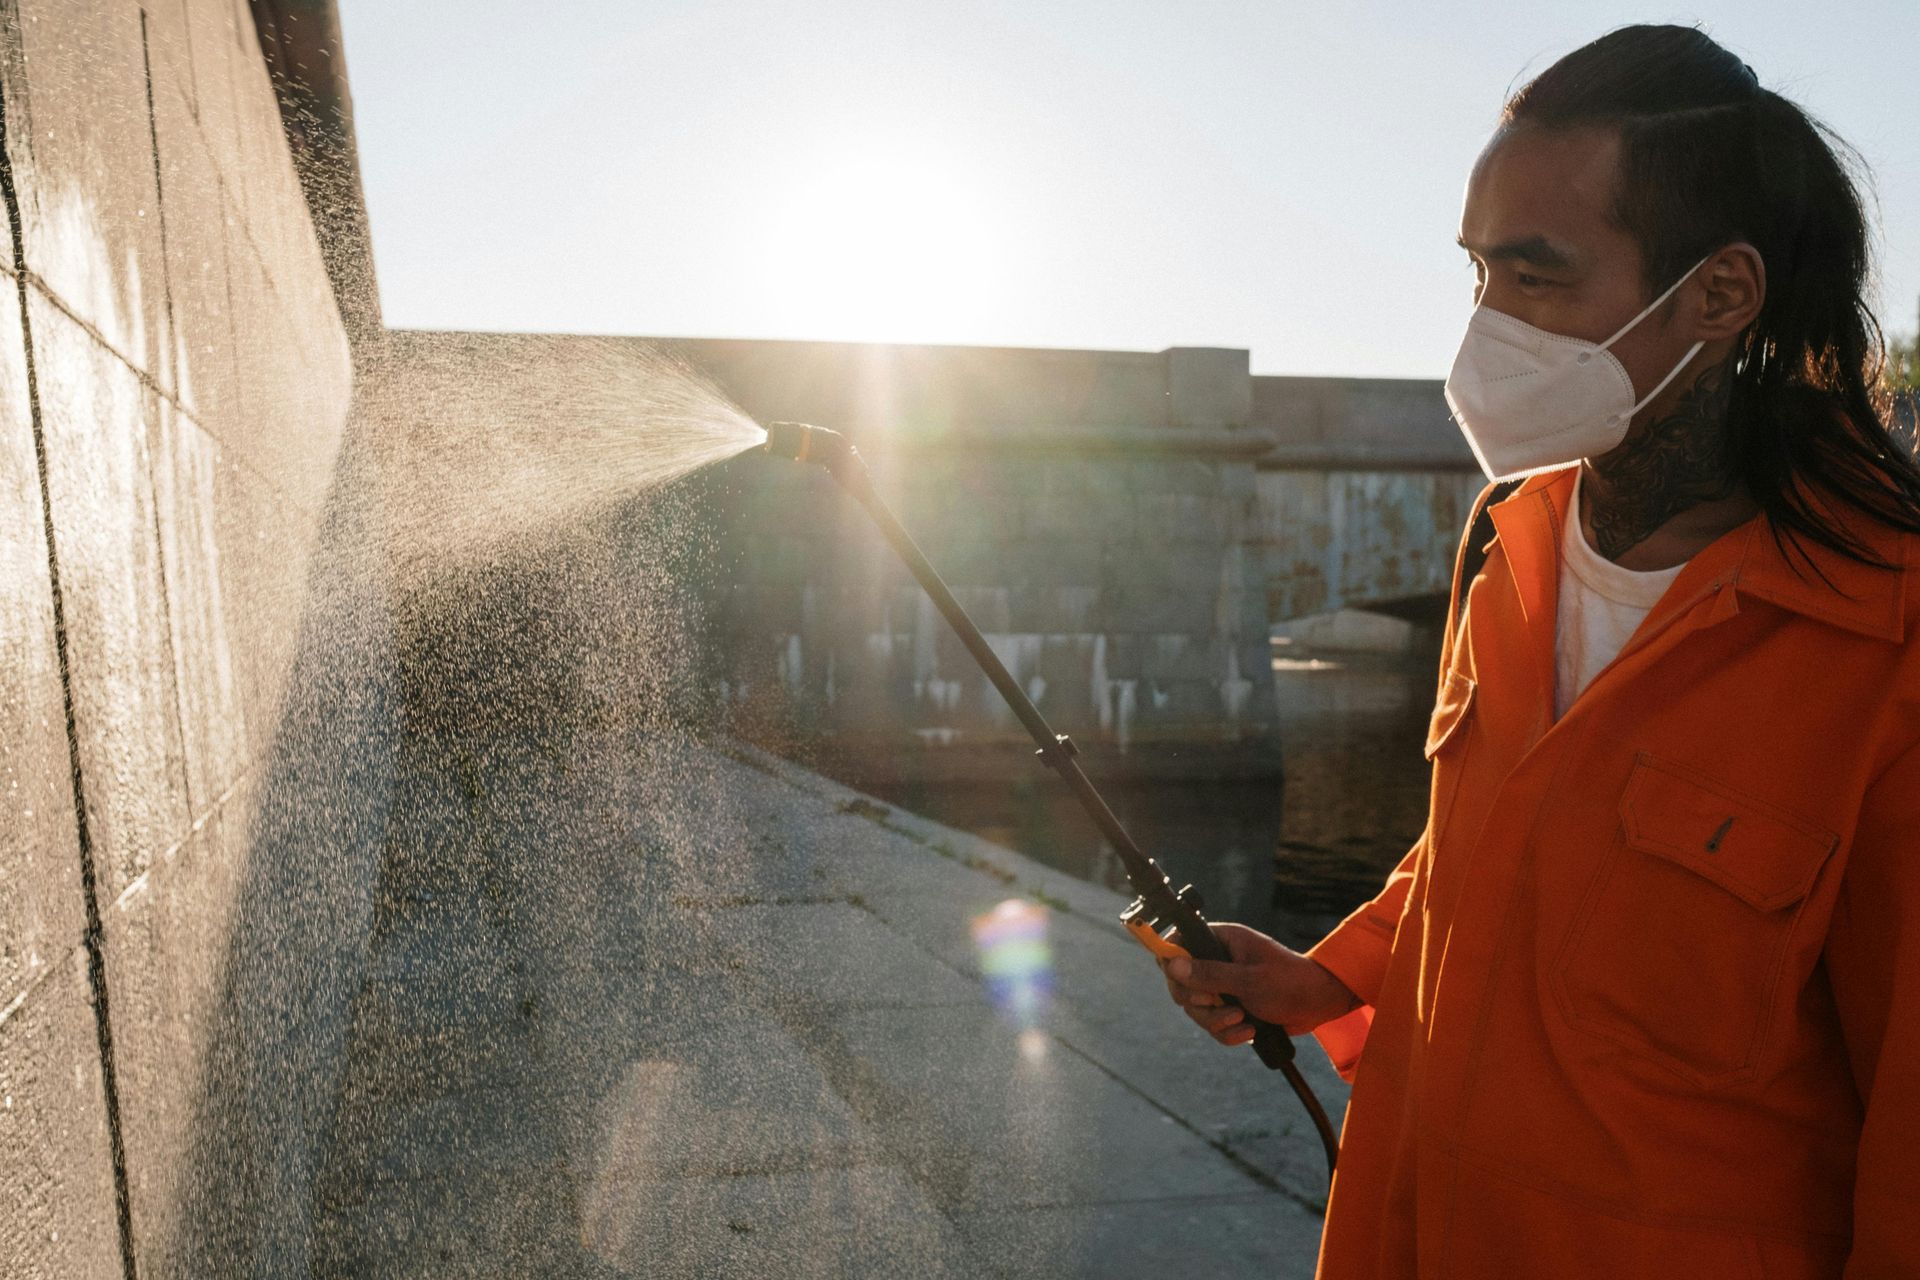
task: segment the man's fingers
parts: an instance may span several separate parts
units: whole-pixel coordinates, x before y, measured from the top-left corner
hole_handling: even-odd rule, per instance
[[[1244,1011],[1237,1006],[1217,1006],[1212,1008],[1188,1009],[1189,1016],[1211,1034],[1216,1036],[1244,1021]]]
[[[1246,966],[1224,962],[1183,959],[1170,961],[1166,970],[1173,980],[1194,991],[1215,994],[1241,994]]]
[[[1251,1042],[1255,1036],[1254,1029],[1244,1024],[1238,1024],[1219,1032],[1212,1033],[1217,1043],[1228,1046],[1242,1045]]]
[[[1169,992],[1175,1003],[1186,1009],[1203,1008],[1213,1008],[1222,1004],[1221,997],[1208,993],[1196,991],[1169,980],[1168,985]]]

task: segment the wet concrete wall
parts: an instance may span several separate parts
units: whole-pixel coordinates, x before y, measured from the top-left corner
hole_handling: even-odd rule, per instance
[[[347,435],[350,355],[244,0],[17,0],[0,9],[3,187],[10,228],[0,309],[0,648],[5,660],[5,813],[0,832],[0,1269],[9,1277],[268,1274],[301,1272],[312,1145],[332,1098],[342,1024],[363,944],[385,726],[381,598],[353,549],[365,543]]]

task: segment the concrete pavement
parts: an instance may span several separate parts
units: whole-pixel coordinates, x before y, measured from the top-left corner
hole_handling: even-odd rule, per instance
[[[1168,1275],[1310,1277],[1326,1184],[1316,1139],[1290,1092],[1247,1053],[1212,1046],[1168,1004],[1154,967],[1113,921],[1122,899],[989,843],[888,807],[739,744],[663,744],[601,729],[558,748],[492,743],[482,755],[424,739],[412,747],[385,867],[368,978],[355,1006],[346,1083],[313,1206],[317,1274],[343,1276]],[[968,922],[1012,896],[1046,905],[1052,996],[1024,1029],[991,1000]],[[1300,1057],[1334,1115],[1346,1094],[1314,1045]]]

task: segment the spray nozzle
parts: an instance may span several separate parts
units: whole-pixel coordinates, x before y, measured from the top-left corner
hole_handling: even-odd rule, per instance
[[[848,438],[831,429],[800,423],[783,421],[768,424],[765,448],[769,454],[797,461],[817,463],[831,467],[852,453],[852,445]]]

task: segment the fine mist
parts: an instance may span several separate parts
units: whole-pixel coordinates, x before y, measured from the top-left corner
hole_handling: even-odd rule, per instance
[[[506,343],[475,334],[395,333],[361,362],[360,384],[370,417],[383,423],[383,512],[386,565],[398,594],[424,588],[448,572],[501,558],[531,539],[578,526],[581,520],[758,445],[766,434],[703,376],[665,351],[628,340],[519,336]]]

